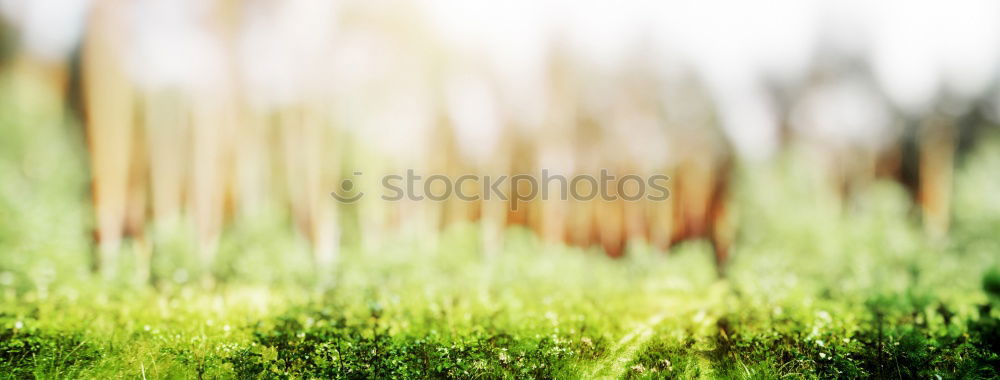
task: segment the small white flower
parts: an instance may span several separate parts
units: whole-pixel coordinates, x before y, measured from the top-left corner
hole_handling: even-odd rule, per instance
[[[819,355],[821,359],[825,359],[827,355],[826,354],[821,352]]]
[[[23,327],[24,326],[22,321],[17,321],[14,326],[15,329],[22,329]]]
[[[145,330],[143,331],[149,331],[151,330],[151,326],[147,324],[148,325],[144,325],[143,329]]]
[[[229,328],[231,327],[227,324],[223,326],[223,330],[226,332],[229,332],[231,328]]]

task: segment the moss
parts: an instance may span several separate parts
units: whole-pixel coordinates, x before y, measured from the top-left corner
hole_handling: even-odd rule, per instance
[[[90,366],[101,356],[101,352],[78,332],[51,332],[23,327],[23,322],[17,322],[21,328],[8,328],[0,331],[0,377],[11,378],[52,377],[71,378]]]

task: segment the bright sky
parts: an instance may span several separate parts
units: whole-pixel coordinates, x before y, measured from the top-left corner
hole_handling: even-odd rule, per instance
[[[363,8],[383,11],[363,13],[356,21],[344,11],[359,7],[362,2],[278,1],[248,1],[236,55],[242,64],[241,77],[267,102],[287,102],[333,83],[363,86],[398,71],[410,55],[376,34],[360,29],[410,23],[430,26],[431,33],[451,50],[483,61],[499,78],[497,85],[510,97],[509,102],[524,120],[537,122],[545,99],[544,76],[549,49],[555,40],[565,44],[572,56],[593,70],[614,72],[639,54],[666,66],[688,66],[704,80],[720,109],[724,127],[745,155],[766,155],[775,145],[777,118],[774,102],[764,89],[764,77],[776,83],[792,83],[806,76],[817,51],[834,48],[867,56],[873,67],[878,90],[884,91],[895,105],[915,115],[925,111],[943,91],[960,100],[978,96],[994,84],[1000,62],[1000,1],[990,0],[779,0],[625,1],[435,0],[404,2],[385,1],[367,2]],[[226,71],[220,37],[203,14],[204,0],[137,0],[131,15],[135,45],[130,56],[138,83],[154,86],[169,85],[194,86],[210,83]],[[50,59],[67,56],[79,36],[89,0],[0,0],[0,11],[22,30],[21,40],[29,51]],[[459,122],[496,128],[494,96],[473,70],[461,71],[448,81],[446,102],[477,110],[453,114]],[[858,89],[847,84],[827,98],[840,99]],[[471,139],[481,139],[493,132],[470,132]],[[852,129],[867,122],[854,120]]]
[[[778,0],[756,1],[722,0],[688,1],[503,1],[462,1],[458,7],[451,1],[430,1],[429,13],[440,34],[457,46],[489,55],[512,79],[541,68],[547,44],[555,38],[568,42],[576,56],[603,67],[619,66],[636,46],[652,46],[660,55],[693,67],[705,80],[721,108],[726,129],[747,155],[765,155],[775,144],[776,117],[772,101],[764,94],[763,77],[780,82],[792,82],[805,76],[816,51],[832,47],[867,56],[873,64],[878,84],[900,108],[916,113],[926,109],[942,90],[964,99],[980,95],[992,84],[1000,62],[1000,2],[989,0],[890,1],[836,0]],[[843,100],[843,93],[855,89],[850,84],[831,97]],[[876,112],[860,110],[874,118],[883,118]],[[854,120],[849,129],[867,122]]]

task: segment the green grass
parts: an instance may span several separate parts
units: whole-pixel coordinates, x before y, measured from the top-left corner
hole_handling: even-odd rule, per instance
[[[492,259],[482,259],[473,248],[470,226],[452,228],[435,246],[404,242],[377,252],[349,252],[340,265],[334,284],[326,291],[303,285],[268,286],[234,280],[207,291],[196,285],[170,285],[155,289],[94,284],[61,285],[57,279],[44,294],[29,287],[6,286],[0,321],[0,372],[9,377],[132,378],[404,378],[421,377],[478,378],[646,378],[693,377],[756,378],[807,377],[959,378],[1000,376],[998,286],[1000,274],[983,272],[995,259],[945,247],[936,250],[917,243],[909,253],[861,249],[881,237],[864,238],[865,224],[848,223],[839,241],[866,254],[795,256],[796,250],[777,251],[764,239],[741,249],[726,282],[715,279],[707,244],[686,244],[668,255],[640,250],[623,260],[611,260],[592,252],[543,246],[524,231],[510,231],[508,251]],[[794,246],[796,238],[788,237],[780,244]]]
[[[223,234],[217,266],[198,269],[182,226],[152,226],[159,249],[154,263],[155,286],[136,284],[129,278],[130,247],[123,249],[120,280],[102,282],[89,273],[91,227],[81,138],[50,112],[29,112],[31,96],[12,97],[10,88],[0,92],[0,145],[0,378],[693,378],[995,378],[1000,377],[1000,199],[1000,146],[995,139],[961,161],[957,174],[954,229],[946,241],[927,241],[904,192],[892,183],[876,183],[847,206],[836,203],[806,156],[793,151],[773,161],[741,168],[735,196],[739,234],[726,280],[717,279],[708,243],[691,241],[665,254],[635,243],[626,259],[612,260],[595,251],[546,245],[522,230],[510,229],[505,249],[493,258],[480,255],[474,225],[453,226],[435,239],[396,238],[370,250],[348,244],[328,286],[318,287],[303,239],[295,234],[282,210],[268,210],[253,218],[238,219]],[[209,289],[193,280],[209,269],[220,279]]]

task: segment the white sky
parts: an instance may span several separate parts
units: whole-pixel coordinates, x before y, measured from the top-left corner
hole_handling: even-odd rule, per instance
[[[440,34],[461,48],[480,51],[515,78],[541,68],[546,47],[554,38],[568,43],[576,56],[603,68],[621,65],[632,49],[647,41],[661,54],[689,65],[703,78],[716,99],[726,129],[743,153],[752,156],[765,155],[775,147],[777,120],[773,103],[762,88],[764,76],[784,83],[803,78],[817,50],[832,47],[866,55],[873,62],[877,83],[896,105],[914,114],[926,110],[943,90],[964,100],[982,94],[993,81],[1000,63],[1000,2],[991,0],[885,1],[845,0],[775,0],[753,1],[727,0],[681,1],[461,1],[457,8],[454,1],[430,1],[429,13]],[[838,104],[814,108],[818,111],[861,114],[852,116],[832,115],[848,121],[844,128],[857,129],[885,117],[858,102],[842,99],[856,88],[847,86],[819,99],[836,99]],[[860,115],[871,115],[872,120],[859,120]]]
[[[962,100],[982,94],[994,81],[1000,61],[1000,0],[778,0],[624,1],[434,0],[403,2],[385,1],[367,2],[365,8],[383,9],[387,12],[369,12],[348,26],[340,12],[362,3],[302,0],[280,2],[252,0],[247,7],[236,50],[242,77],[263,102],[286,102],[316,91],[315,87],[380,83],[379,78],[406,68],[408,53],[387,54],[379,33],[356,32],[351,25],[375,26],[416,20],[419,16],[443,44],[466,55],[476,56],[495,73],[502,96],[526,123],[537,122],[545,101],[546,58],[554,41],[563,42],[576,59],[595,71],[617,71],[639,52],[672,64],[688,65],[704,80],[720,109],[724,126],[743,153],[752,156],[766,155],[775,145],[777,114],[763,86],[764,76],[782,83],[804,78],[816,50],[835,47],[864,54],[872,62],[877,84],[898,107],[915,114],[925,111],[943,91]],[[136,0],[132,16],[135,45],[130,52],[137,81],[151,86],[170,85],[195,86],[212,82],[226,70],[220,37],[203,15],[206,0]],[[67,56],[80,34],[89,0],[0,0],[1,12],[21,29],[21,40],[28,51],[50,59]],[[463,124],[495,125],[477,122],[498,112],[487,104],[493,97],[479,80],[460,73],[447,81],[447,102],[478,110],[452,115]],[[336,58],[337,48],[347,57],[378,53],[374,58]],[[476,140],[494,132],[480,131],[466,133]],[[400,15],[401,2],[418,11]],[[849,112],[842,107],[817,107]],[[386,20],[375,20],[382,13]]]

